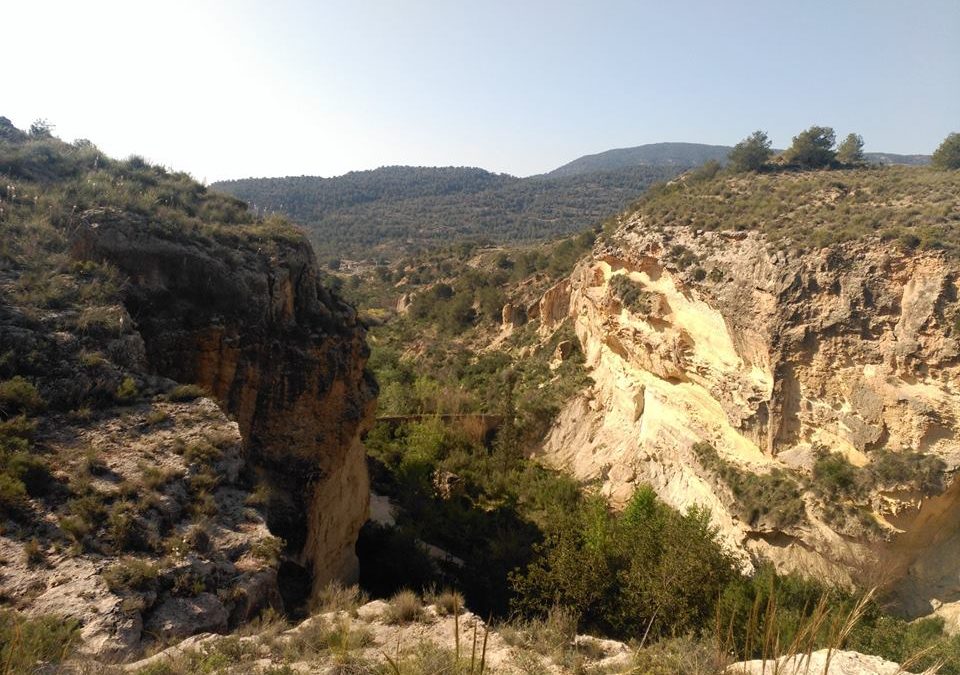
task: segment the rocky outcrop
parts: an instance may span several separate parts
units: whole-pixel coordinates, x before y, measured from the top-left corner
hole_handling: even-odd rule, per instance
[[[33,507],[29,539],[16,527],[0,534],[0,594],[9,604],[30,614],[69,617],[81,622],[81,651],[108,659],[130,656],[151,640],[183,637],[199,631],[225,631],[247,621],[269,606],[280,609],[276,562],[271,553],[272,538],[260,511],[246,503],[248,494],[240,475],[243,464],[241,438],[237,428],[210,399],[201,398],[188,402],[152,402],[100,410],[92,420],[73,420],[66,416],[48,416],[35,435],[46,456],[55,457],[54,479],[75,486],[76,495],[66,500],[56,490]]]
[[[502,329],[509,330],[524,325],[527,321],[527,315],[526,310],[523,306],[508,302],[502,307],[501,316],[501,325]]]
[[[754,660],[731,665],[725,672],[731,675],[762,675],[766,673],[786,673],[790,674],[813,673],[824,675],[910,675],[908,671],[898,664],[878,657],[845,650],[830,650],[825,649],[806,654],[800,654],[782,657],[778,659]],[[933,675],[937,670],[932,669],[924,674]]]
[[[317,587],[335,579],[351,581],[358,571],[353,543],[367,515],[369,495],[364,453],[359,437],[371,419],[377,386],[364,368],[368,354],[364,329],[353,310],[325,288],[308,242],[287,232],[249,231],[213,236],[165,229],[124,214],[103,210],[86,213],[73,236],[73,254],[78,258],[108,261],[128,278],[124,301],[143,341],[149,369],[179,382],[197,384],[209,391],[238,425],[244,440],[245,460],[268,496],[269,530],[286,540],[285,558],[304,569]]]
[[[646,230],[638,217],[621,228],[613,244],[602,245],[571,276],[569,290],[561,284],[546,294],[540,306],[544,326],[555,325],[563,315],[572,317],[595,385],[567,406],[545,443],[543,457],[585,479],[600,479],[607,494],[622,504],[639,483],[651,483],[665,500],[681,509],[698,503],[709,507],[729,544],[742,552],[775,560],[783,568],[825,573],[889,576],[910,579],[910,613],[919,614],[960,599],[955,583],[960,555],[960,513],[948,488],[960,463],[960,394],[953,385],[960,373],[956,281],[960,267],[937,253],[908,253],[878,242],[851,243],[803,253],[774,249],[756,232],[696,232],[682,226]],[[802,517],[779,523],[774,518],[746,516],[731,486],[694,446],[700,442],[714,446],[719,461],[745,476],[789,476],[802,500]],[[837,453],[870,480],[862,493],[826,496],[813,477],[815,464],[829,452]]]
[[[550,653],[539,653],[526,643],[543,637],[539,634],[525,635],[514,628],[502,633],[471,612],[461,608],[455,618],[450,607],[425,605],[413,621],[392,620],[390,603],[377,599],[350,611],[323,611],[287,630],[235,637],[216,635],[199,635],[138,662],[127,664],[123,670],[133,673],[154,669],[177,672],[184,671],[191,657],[231,652],[234,667],[248,673],[271,667],[276,668],[279,654],[282,666],[296,673],[324,674],[348,664],[352,672],[376,672],[383,668],[405,672],[447,672],[452,669],[455,657],[472,662],[475,672],[486,671],[513,675],[532,671],[559,675],[571,672],[570,662],[574,657],[581,667],[600,672],[632,672],[634,653],[625,643],[583,635],[577,636],[568,644],[556,645]],[[342,648],[327,649],[328,642],[316,636],[344,636]],[[429,662],[423,654],[432,656]]]

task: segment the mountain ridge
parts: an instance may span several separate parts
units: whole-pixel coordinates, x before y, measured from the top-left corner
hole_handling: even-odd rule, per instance
[[[711,160],[723,162],[734,146],[716,145],[685,142],[659,142],[623,148],[615,148],[597,153],[587,154],[542,175],[548,177],[566,177],[590,173],[594,171],[648,165],[658,166],[669,165],[688,165],[697,166]],[[930,163],[930,156],[921,154],[903,154],[880,152],[868,152],[863,154],[869,163],[884,164],[924,165]],[[774,150],[777,154],[783,150]]]

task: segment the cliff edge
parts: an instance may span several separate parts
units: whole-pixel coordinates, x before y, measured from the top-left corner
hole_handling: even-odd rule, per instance
[[[909,180],[945,181],[932,171],[903,169],[894,171],[826,172],[757,178],[765,190],[752,193],[748,178],[718,178],[710,189],[679,183],[641,202],[574,272],[568,283],[555,287],[541,302],[545,328],[571,316],[595,384],[567,406],[542,448],[546,460],[584,479],[598,479],[615,502],[624,503],[638,484],[649,483],[674,507],[708,506],[730,546],[743,552],[745,566],[767,559],[783,569],[889,588],[906,614],[921,615],[937,610],[955,622],[960,552],[960,507],[955,477],[960,461],[960,394],[954,385],[960,370],[960,313],[956,286],[960,265],[948,246],[922,246],[889,237],[882,227],[854,236],[817,239],[819,230],[838,233],[855,218],[894,225],[913,204],[900,172],[917,171]],[[951,188],[932,217],[946,227],[960,216],[957,191]],[[794,208],[801,200],[767,201],[782,188],[803,197],[802,204],[833,204],[821,220],[819,212]],[[764,225],[749,226],[758,202],[767,210]],[[688,208],[672,211],[670,204],[684,200]]]

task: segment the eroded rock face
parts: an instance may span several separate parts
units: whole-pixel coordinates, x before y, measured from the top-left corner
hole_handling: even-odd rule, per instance
[[[125,303],[145,345],[148,367],[165,377],[205,387],[236,420],[244,440],[246,461],[269,491],[269,529],[286,540],[286,556],[309,569],[316,587],[334,579],[352,581],[358,570],[353,544],[368,511],[369,491],[360,433],[371,420],[377,385],[364,369],[368,353],[364,330],[352,309],[323,287],[311,248],[304,238],[265,237],[261,240],[239,239],[234,242],[165,232],[100,210],[86,214],[73,242],[75,256],[111,262],[129,278]]]
[[[756,233],[700,233],[679,227],[649,232],[636,221],[621,228],[615,244],[601,247],[571,275],[569,291],[558,285],[540,302],[544,325],[556,322],[563,312],[572,317],[596,385],[568,405],[544,445],[545,458],[583,478],[603,477],[604,488],[616,503],[624,503],[639,483],[651,483],[665,500],[680,509],[696,504],[708,506],[731,547],[773,559],[783,568],[815,573],[866,573],[863,560],[880,560],[885,572],[910,579],[912,588],[904,602],[915,615],[960,599],[960,590],[952,582],[960,571],[960,509],[939,505],[957,501],[944,494],[960,464],[960,394],[954,385],[960,372],[955,283],[960,267],[935,253],[908,254],[878,242],[852,243],[802,254],[775,250]],[[744,517],[731,490],[692,448],[701,441],[714,445],[721,460],[745,473],[763,475],[779,469],[795,479],[803,500],[804,517],[783,527]],[[840,453],[856,468],[907,456],[934,469],[922,480],[912,475],[890,476],[874,484],[847,516],[838,517],[811,486],[813,466],[825,450]],[[629,304],[618,295],[617,283],[633,288]]]
[[[268,607],[280,609],[276,563],[267,552],[273,539],[259,510],[246,502],[249,495],[239,476],[243,462],[241,437],[237,428],[210,399],[201,398],[188,402],[155,402],[101,409],[92,420],[71,420],[68,416],[51,415],[39,426],[36,439],[53,459],[54,478],[65,485],[85,483],[83,499],[53,492],[44,502],[36,501],[31,510],[31,541],[15,528],[0,534],[0,595],[13,606],[31,614],[69,617],[81,622],[81,651],[108,659],[130,657],[156,639],[181,637],[200,631],[225,631],[244,623]],[[40,551],[27,554],[33,544]]]

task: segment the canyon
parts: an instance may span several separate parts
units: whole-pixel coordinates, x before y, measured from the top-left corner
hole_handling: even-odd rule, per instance
[[[956,584],[960,544],[954,476],[960,462],[960,447],[956,442],[960,395],[955,385],[960,365],[957,336],[956,264],[937,252],[906,252],[896,245],[864,240],[803,252],[776,246],[757,232],[709,232],[686,227],[647,227],[641,212],[623,220],[613,236],[605,238],[569,278],[546,293],[540,301],[541,331],[548,333],[565,320],[573,321],[594,384],[566,405],[543,445],[541,459],[586,481],[597,481],[614,504],[624,504],[639,484],[648,483],[674,508],[707,507],[728,546],[740,552],[746,570],[759,560],[771,560],[780,570],[892,588],[902,612],[917,617],[937,610],[954,630],[960,627],[960,588]],[[850,474],[874,476],[859,490],[827,496],[817,473],[825,457],[849,467]],[[775,485],[791,496],[796,511],[785,514],[748,504],[744,485]]]

